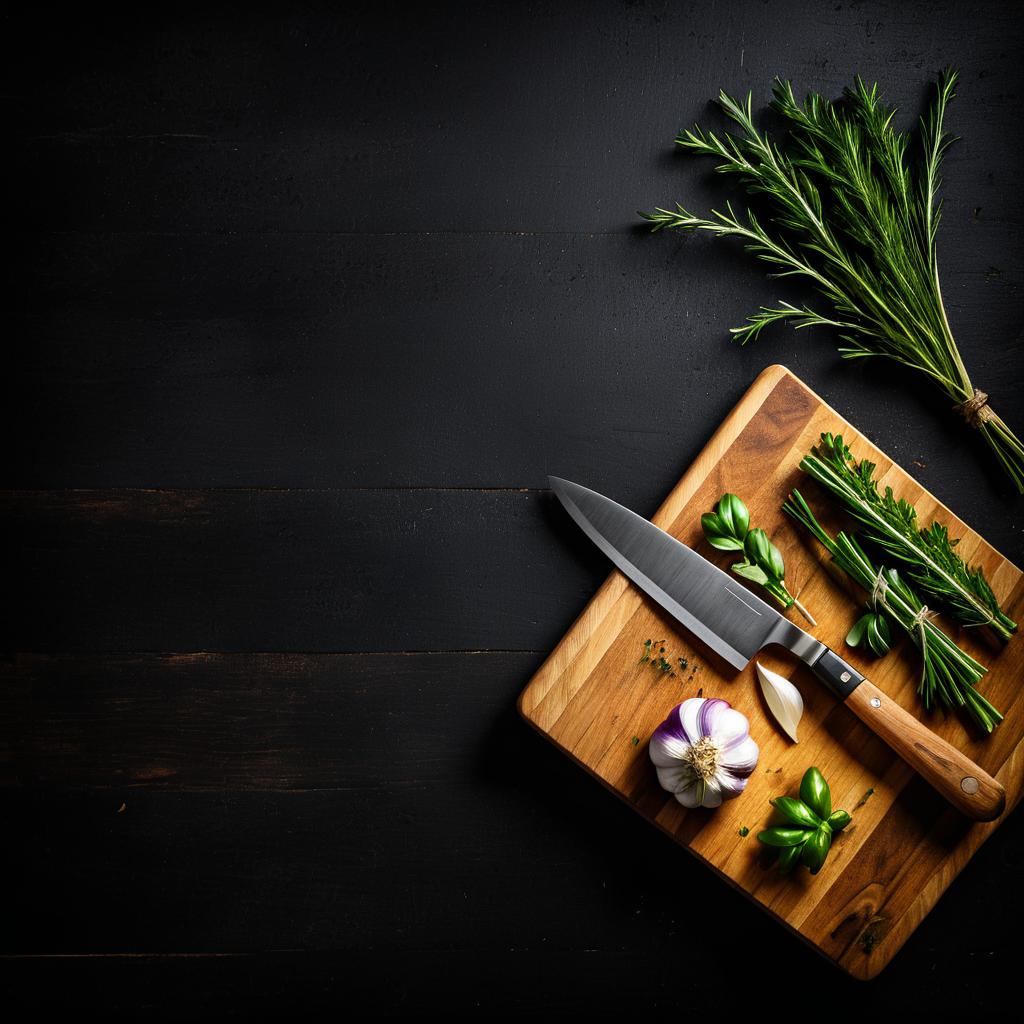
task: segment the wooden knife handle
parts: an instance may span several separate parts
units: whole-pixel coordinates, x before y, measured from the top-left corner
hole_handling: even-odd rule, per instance
[[[974,820],[991,821],[1000,816],[1005,808],[1005,790],[997,781],[948,742],[939,737],[865,678],[847,696],[845,702],[860,719],[961,812]]]

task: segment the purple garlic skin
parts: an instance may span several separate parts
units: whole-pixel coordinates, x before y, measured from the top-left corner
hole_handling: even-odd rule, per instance
[[[689,698],[674,708],[653,733],[649,746],[649,755],[656,768],[659,783],[685,807],[719,807],[724,800],[736,797],[744,790],[758,760],[759,748],[749,734],[749,723],[744,715],[720,698]]]

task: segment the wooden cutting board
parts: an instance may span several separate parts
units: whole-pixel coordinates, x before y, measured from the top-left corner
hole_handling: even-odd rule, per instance
[[[958,642],[990,669],[979,688],[1006,716],[989,737],[958,715],[925,712],[915,694],[918,669],[917,652],[904,637],[889,656],[875,662],[843,646],[843,638],[858,616],[862,595],[826,571],[824,551],[779,510],[788,492],[797,485],[830,531],[849,524],[797,464],[825,430],[842,434],[856,457],[874,460],[879,481],[916,504],[923,524],[939,517],[961,541],[958,551],[970,562],[980,564],[1008,614],[1019,621],[1024,613],[1024,583],[1020,572],[783,367],[774,365],[763,371],[662,505],[653,521],[726,569],[731,559],[703,541],[699,519],[726,490],[739,494],[750,507],[751,524],[764,527],[785,556],[787,585],[817,617],[813,630],[791,609],[794,620],[840,652],[885,692],[997,777],[1007,789],[1007,811],[995,823],[973,824],[950,807],[787,653],[774,648],[755,659],[794,680],[806,702],[797,745],[790,742],[768,716],[752,662],[738,674],[619,573],[614,571],[521,694],[518,708],[528,722],[648,819],[853,977],[872,978],[890,961],[980,845],[1018,804],[1022,786],[1024,636],[1016,637],[1004,650],[975,631],[957,629],[945,615],[940,621]],[[679,701],[697,695],[723,697],[747,716],[762,754],[745,793],[716,810],[686,810],[659,786],[646,749],[653,730]],[[804,769],[817,764],[831,785],[834,807],[851,811],[854,822],[836,838],[823,870],[814,878],[804,869],[780,879],[754,835],[768,822],[771,796],[796,793]],[[640,662],[645,639],[659,640],[677,673],[673,677]]]

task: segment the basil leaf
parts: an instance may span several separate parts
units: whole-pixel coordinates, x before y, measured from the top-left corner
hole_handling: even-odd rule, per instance
[[[830,789],[822,774],[818,768],[812,766],[805,772],[800,785],[800,797],[806,805],[812,809],[821,819],[828,820],[832,810]]]
[[[765,586],[770,580],[763,570],[758,567],[747,562],[740,562],[732,565],[731,568],[734,573],[760,585]]]
[[[812,834],[811,830],[803,828],[793,828],[777,826],[758,833],[756,838],[767,845],[779,847],[788,847],[803,843]]]
[[[801,851],[801,861],[809,868],[812,875],[817,874],[825,861],[831,844],[831,832],[825,829],[820,829],[814,831],[804,844]]]
[[[770,802],[786,820],[796,825],[808,828],[819,828],[822,824],[822,819],[809,807],[803,801],[790,797],[781,796],[770,800]]]

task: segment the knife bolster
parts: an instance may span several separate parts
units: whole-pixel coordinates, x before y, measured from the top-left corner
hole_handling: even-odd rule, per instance
[[[823,682],[838,699],[844,701],[864,679],[860,673],[830,649],[826,648],[819,658],[809,666],[819,680]]]

